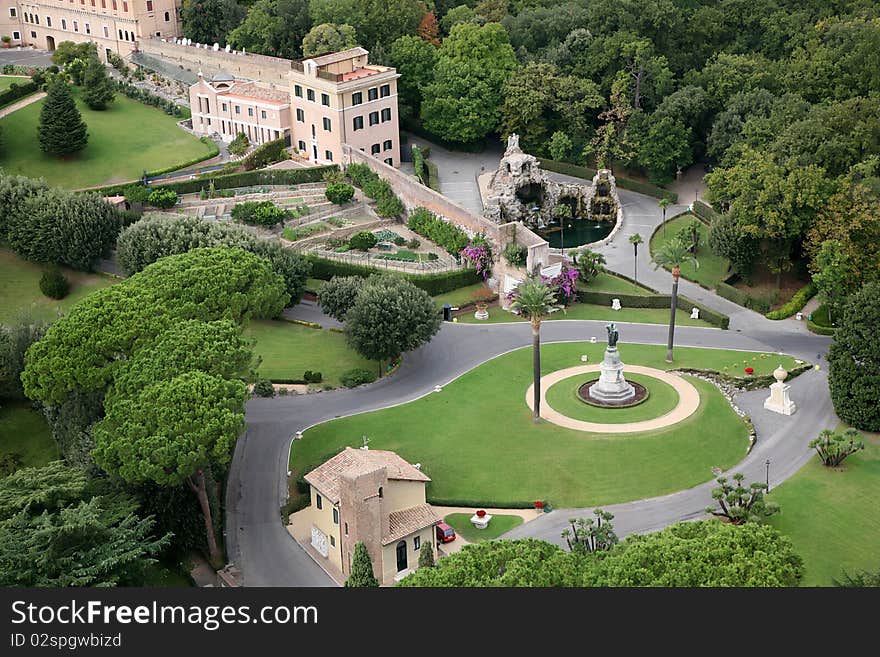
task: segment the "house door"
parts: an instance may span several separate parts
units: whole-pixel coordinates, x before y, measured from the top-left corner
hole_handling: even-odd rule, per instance
[[[408,566],[407,559],[407,546],[406,541],[401,540],[397,545],[396,549],[397,571],[400,572],[406,570]]]
[[[53,51],[56,49],[54,37],[50,36],[46,37],[47,50],[49,51]]]

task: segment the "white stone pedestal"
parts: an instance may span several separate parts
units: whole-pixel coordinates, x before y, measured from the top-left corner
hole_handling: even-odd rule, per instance
[[[635,397],[635,388],[625,380],[623,373],[623,364],[620,359],[619,353],[616,347],[606,347],[604,358],[600,366],[600,379],[589,388],[590,396],[597,401],[606,402],[623,402]]]
[[[489,523],[493,516],[490,514],[480,517],[475,514],[472,516],[471,521],[477,529],[486,529]]]
[[[480,320],[485,320],[489,318],[489,314],[487,308],[483,306],[477,306],[477,310],[474,315],[475,319]]]
[[[789,416],[794,414],[797,409],[796,404],[790,399],[789,392],[791,386],[783,382],[789,373],[779,365],[773,374],[776,379],[776,383],[770,385],[770,396],[764,401],[764,408],[777,413]]]

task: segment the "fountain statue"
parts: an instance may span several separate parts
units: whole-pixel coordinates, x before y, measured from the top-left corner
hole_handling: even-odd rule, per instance
[[[608,334],[608,343],[600,369],[601,374],[599,380],[590,386],[588,392],[590,398],[594,403],[612,405],[623,405],[635,398],[636,392],[634,386],[626,381],[623,374],[624,365],[621,361],[617,346],[619,338],[619,332],[613,322],[605,326]]]

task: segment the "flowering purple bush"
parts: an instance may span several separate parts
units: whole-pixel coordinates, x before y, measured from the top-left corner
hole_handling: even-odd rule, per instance
[[[576,297],[576,282],[579,276],[579,271],[564,264],[560,273],[553,278],[541,277],[553,290],[558,302],[564,305],[569,305]]]
[[[461,256],[475,265],[476,272],[482,276],[485,281],[491,272],[492,259],[491,252],[487,244],[483,241],[474,240],[465,247],[461,252]]]

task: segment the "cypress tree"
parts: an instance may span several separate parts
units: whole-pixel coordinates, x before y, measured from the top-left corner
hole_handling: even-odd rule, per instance
[[[110,78],[106,72],[105,66],[96,58],[90,58],[85,71],[83,79],[83,101],[93,110],[100,111],[106,109],[109,104],[114,100],[114,93]]]
[[[41,149],[46,154],[61,156],[71,154],[81,150],[86,146],[88,138],[87,127],[77,109],[69,88],[62,80],[57,79],[51,82],[47,90],[47,96],[41,110],[38,131],[38,137]]]
[[[419,568],[433,567],[435,565],[434,560],[434,551],[432,542],[429,540],[422,543],[419,556],[418,565]]]
[[[345,587],[379,587],[378,582],[374,574],[372,562],[368,552],[363,542],[358,542],[355,546],[351,567],[351,572],[349,577],[345,583]]]

